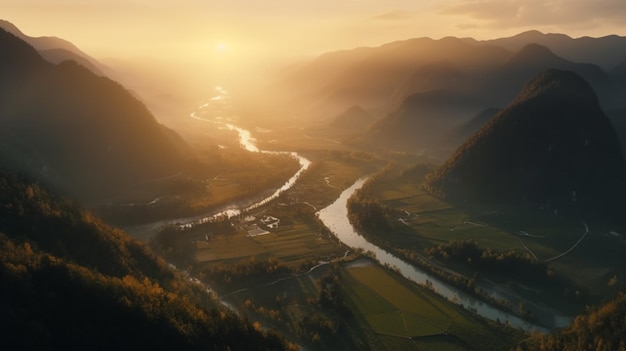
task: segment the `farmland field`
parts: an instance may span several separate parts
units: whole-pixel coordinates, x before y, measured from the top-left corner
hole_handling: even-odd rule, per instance
[[[418,348],[449,350],[464,349],[467,344],[480,345],[484,349],[500,349],[512,346],[510,339],[498,339],[498,335],[505,335],[498,328],[488,324],[483,320],[471,315],[459,307],[424,288],[402,279],[396,274],[366,259],[360,259],[367,264],[347,265],[342,275],[342,287],[354,309],[358,314],[358,320],[376,333],[409,341]]]
[[[439,199],[422,190],[417,181],[396,175],[386,176],[372,185],[367,196],[377,199],[399,213],[390,223],[394,230],[373,234],[389,246],[422,252],[428,248],[454,241],[475,240],[480,248],[488,248],[502,252],[515,252],[532,257],[538,261],[548,261],[550,269],[578,285],[589,289],[589,293],[597,299],[616,291],[607,284],[612,276],[625,274],[626,266],[620,258],[626,242],[616,234],[623,233],[624,229],[608,227],[593,220],[569,218],[553,213],[533,212],[499,206],[478,206],[471,204],[456,206]]]

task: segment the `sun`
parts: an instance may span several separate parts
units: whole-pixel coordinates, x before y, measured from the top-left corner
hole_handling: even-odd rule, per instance
[[[222,52],[226,51],[227,46],[226,45],[224,42],[218,42],[215,48],[217,52]]]

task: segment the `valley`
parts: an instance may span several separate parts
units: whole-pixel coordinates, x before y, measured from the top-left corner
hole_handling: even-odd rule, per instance
[[[298,343],[323,345],[332,344],[332,348],[354,347],[355,342],[373,348],[380,343],[396,339],[397,347],[409,349],[422,342],[444,349],[453,345],[475,344],[479,337],[496,336],[487,326],[497,326],[500,340],[493,348],[500,350],[503,334],[513,343],[521,335],[519,331],[546,330],[567,325],[571,319],[561,315],[562,310],[553,310],[540,301],[526,303],[534,308],[532,313],[557,320],[539,320],[544,327],[523,320],[529,316],[517,308],[523,304],[520,291],[508,289],[505,294],[498,291],[502,285],[482,286],[487,301],[439,280],[436,275],[430,275],[371,244],[355,233],[348,219],[348,199],[366,180],[363,176],[412,166],[420,159],[399,154],[395,157],[400,164],[390,169],[388,157],[337,148],[316,150],[315,145],[341,145],[326,136],[318,143],[310,135],[301,146],[289,138],[286,142],[293,146],[311,162],[295,182],[290,182],[273,202],[262,200],[251,205],[230,208],[205,219],[177,219],[168,227],[160,230],[152,240],[153,246],[180,267],[184,267],[214,288],[226,303],[241,313],[248,314],[296,339]],[[355,268],[363,265],[387,271],[384,279],[412,288],[405,293],[419,300],[425,298],[421,294],[433,295],[421,303],[444,303],[452,312],[430,316],[446,326],[433,331],[431,323],[414,325],[400,334],[381,329],[367,311],[372,306],[358,302],[364,292],[352,291],[344,280],[349,278]],[[421,201],[410,207],[397,208],[409,219],[413,216],[445,210],[452,211],[452,218],[462,218],[462,211],[422,192],[417,182],[398,185],[405,188],[398,192],[405,199],[416,192]],[[352,298],[341,303],[345,312],[322,309],[325,313],[314,312],[324,287],[321,282],[329,270],[339,279],[335,294],[346,294]],[[382,304],[380,313],[389,314],[387,323],[407,323],[407,319],[421,319],[420,313],[398,310],[397,304],[388,305]],[[312,333],[296,322],[304,316],[324,320],[331,328],[320,334],[319,330]],[[254,134],[235,126],[243,147],[257,154],[259,150],[251,141]],[[482,328],[460,332],[457,318],[450,314],[478,320]],[[427,239],[413,240],[423,248],[411,247],[407,242],[395,246],[418,252],[429,246]],[[360,315],[360,331],[347,326],[353,322],[341,314]],[[374,302],[392,298],[384,295],[372,295]],[[272,147],[285,146],[277,139],[272,139]],[[367,291],[377,286],[375,281],[369,281]],[[444,239],[441,233],[432,233],[432,238]],[[450,338],[446,337],[453,329],[457,334]],[[260,134],[273,138],[272,131]],[[560,305],[568,314],[574,310]],[[414,341],[403,343],[404,336]],[[222,114],[218,121],[228,120]],[[402,202],[391,197],[387,201]],[[472,312],[482,316],[469,317]],[[398,184],[393,179],[387,184]],[[507,249],[506,245],[493,248]],[[495,308],[489,304],[496,300]],[[128,232],[136,235],[131,227]]]
[[[104,348],[142,347],[193,350],[489,350],[624,349],[620,337],[626,312],[626,238],[623,200],[626,196],[625,77],[626,37],[579,38],[531,31],[491,40],[456,37],[416,37],[373,46],[327,52],[314,58],[284,63],[247,75],[227,67],[230,46],[220,40],[211,71],[189,67],[154,77],[132,76],[103,64],[61,38],[28,36],[4,19],[0,23],[0,282],[0,324],[11,342],[26,340],[33,349],[87,348],[94,339]],[[159,64],[146,62],[145,72],[158,72]],[[152,82],[180,77],[157,87]]]

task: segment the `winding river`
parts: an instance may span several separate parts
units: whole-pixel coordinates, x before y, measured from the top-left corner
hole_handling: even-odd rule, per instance
[[[373,254],[376,260],[382,264],[394,268],[406,278],[414,282],[421,284],[431,283],[434,290],[440,295],[465,307],[473,309],[480,315],[488,319],[509,324],[513,327],[527,331],[535,330],[547,333],[547,329],[528,322],[517,316],[499,309],[480,300],[428,274],[368,241],[356,231],[349,221],[347,205],[348,200],[365,182],[368,178],[361,178],[343,192],[335,202],[327,207],[317,212],[319,218],[344,244],[354,249],[360,249]]]
[[[362,236],[358,234],[348,219],[347,201],[365,182],[368,178],[361,178],[348,188],[344,190],[336,201],[327,207],[317,212],[319,218],[337,237],[344,244],[354,249],[361,249],[372,254],[378,262],[395,269],[407,279],[420,284],[430,283],[435,291],[442,296],[463,306],[474,310],[480,315],[488,319],[509,324],[513,327],[528,331],[536,330],[547,333],[547,329],[528,322],[517,316],[497,308],[458,289],[417,268],[368,241]],[[309,160],[294,152],[285,152],[259,150],[250,132],[233,124],[232,120],[224,117],[221,113],[227,113],[228,99],[228,94],[225,90],[217,88],[218,95],[201,106],[191,117],[210,123],[214,123],[219,127],[237,132],[241,146],[251,152],[282,154],[287,154],[297,159],[300,164],[300,168],[284,185],[262,200],[243,205],[231,205],[211,214],[206,215],[159,222],[127,229],[133,236],[138,237],[153,235],[160,227],[166,224],[177,224],[185,227],[189,227],[223,216],[231,217],[262,206],[275,199],[295,184],[303,172],[307,170],[311,164]],[[555,316],[554,325],[558,326],[567,322],[561,321],[563,317]]]

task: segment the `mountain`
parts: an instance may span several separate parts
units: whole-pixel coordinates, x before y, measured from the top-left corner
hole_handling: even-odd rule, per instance
[[[72,60],[82,65],[90,70],[97,75],[102,75],[109,74],[113,71],[108,67],[99,62],[82,51],[69,41],[56,37],[51,36],[39,37],[32,37],[25,34],[16,26],[12,23],[5,20],[0,20],[0,28],[12,34],[26,42],[37,50],[41,54],[43,58],[53,63],[59,63],[66,60]]]
[[[477,131],[487,123],[493,116],[497,114],[501,110],[498,108],[488,108],[475,115],[468,121],[464,123],[455,130],[454,129],[452,137],[454,140],[458,140],[461,142],[459,144],[463,142]]]
[[[613,68],[621,62],[626,59],[626,37],[622,37],[613,35],[597,38],[588,37],[572,38],[564,34],[550,33],[545,34],[535,30],[531,30],[511,37],[488,40],[478,42],[472,39],[468,39],[472,42],[489,45],[495,45],[511,51],[517,51],[529,44],[538,44],[549,48],[559,56],[575,62],[585,62],[595,64],[601,67],[605,70],[609,70]]]
[[[367,130],[364,139],[368,143],[377,145],[381,147],[407,151],[426,148],[432,150],[439,149],[448,142],[447,137],[453,125],[458,125],[468,115],[467,111],[474,111],[480,109],[480,104],[470,96],[463,92],[449,91],[450,90],[431,90],[412,94],[405,98],[402,104],[397,110],[378,120]]]
[[[425,85],[438,82],[436,78],[442,78],[441,89],[451,89],[460,75],[469,83],[474,78],[483,76],[485,72],[502,63],[511,54],[503,48],[486,45],[478,46],[469,44],[458,38],[449,37],[441,39],[418,38],[394,42],[371,48],[361,48],[350,51],[326,54],[298,70],[296,75],[286,77],[284,81],[298,83],[313,81],[313,86],[322,88],[313,90],[300,101],[298,106],[313,106],[313,116],[339,114],[351,106],[358,105],[368,110],[377,109],[385,114],[396,109],[405,97],[413,93],[436,89]],[[286,85],[285,90],[289,90],[292,85]],[[316,77],[306,80],[301,77]]]
[[[467,83],[465,75],[451,63],[448,61],[437,62],[429,63],[419,67],[398,86],[393,94],[392,99],[399,105],[404,99],[412,94],[432,90],[453,89],[457,89]]]
[[[623,153],[626,154],[626,107],[624,108],[607,111],[607,114],[611,120],[611,122],[614,127],[621,142]]]
[[[64,49],[54,48],[56,49],[51,49],[43,50],[39,51],[40,55],[46,60],[53,63],[58,64],[62,62],[67,60],[74,61],[79,64],[83,66],[91,71],[95,74],[101,76],[105,75],[100,68],[99,68],[90,60],[71,51]]]
[[[423,66],[416,70],[397,91],[409,92],[415,90],[419,91],[406,96],[400,105],[395,111],[380,119],[370,128],[364,138],[371,144],[386,148],[399,149],[406,151],[425,148],[432,156],[439,156],[451,151],[459,145],[458,132],[463,136],[469,136],[466,131],[464,135],[458,128],[469,123],[468,117],[477,111],[484,111],[493,106],[503,106],[513,99],[526,82],[538,73],[551,68],[573,71],[587,80],[598,94],[601,103],[609,109],[623,103],[623,93],[601,68],[595,65],[574,63],[557,56],[547,48],[536,44],[528,44],[517,53],[512,53],[502,62],[482,71],[480,75],[467,69],[461,70],[455,65],[449,62],[439,62]],[[428,90],[428,86],[445,88]]]
[[[626,320],[626,295],[622,292],[615,297],[597,307],[589,308],[587,312],[576,317],[571,326],[550,334],[544,334],[536,333],[521,342],[515,350],[520,351],[534,350],[549,351],[574,350],[626,350],[623,337],[626,333],[626,324],[622,321]]]
[[[515,37],[486,41],[448,37],[440,39],[418,38],[394,42],[375,47],[329,53],[302,67],[285,81],[292,82],[283,89],[288,92],[289,86],[306,85],[308,93],[294,102],[301,116],[317,121],[320,115],[340,115],[353,106],[360,106],[374,116],[376,122],[360,139],[362,145],[408,151],[425,150],[431,154],[436,148],[441,155],[458,145],[458,140],[452,135],[477,112],[496,106],[506,106],[532,77],[547,69],[571,70],[589,82],[597,95],[604,111],[625,108],[626,87],[620,75],[621,69],[619,65],[609,71],[604,68],[610,66],[599,54],[585,53],[592,48],[598,48],[599,52],[616,54],[610,59],[611,65],[625,62],[619,56],[623,47],[620,43],[626,38],[616,37],[572,39],[562,35],[547,35],[537,32],[527,32]],[[552,44],[562,52],[568,54],[567,58],[554,53]],[[429,133],[422,129],[431,127],[437,128]]]
[[[57,65],[50,63],[42,58],[35,49],[22,40],[0,29],[0,74],[3,78],[0,84],[0,166],[34,176],[52,186],[85,200],[108,198],[121,194],[143,182],[180,172],[185,163],[186,145],[176,133],[159,124],[144,105],[119,84],[107,78],[99,76],[72,61],[65,61]]]
[[[428,177],[425,187],[434,193],[454,201],[500,203],[546,208],[563,213],[590,213],[594,211],[615,215],[620,212],[626,174],[626,167],[617,135],[608,118],[601,109],[596,95],[588,83],[578,75],[570,71],[547,70],[533,78],[513,101],[470,138],[436,171]]]
[[[73,203],[49,193],[41,184],[4,172],[0,172],[0,327],[4,343],[28,350],[125,349],[225,350],[230,349],[279,350],[287,348],[285,342],[277,334],[258,331],[250,321],[240,319],[235,313],[224,309],[206,293],[206,287],[190,282],[187,277],[172,270],[163,260],[156,257],[142,244],[116,229],[108,226],[91,214],[82,210]]]
[[[557,69],[574,71],[590,83],[599,97],[603,106],[610,107],[616,104],[623,104],[618,87],[600,67],[592,64],[572,62],[554,54],[549,48],[538,44],[527,44],[511,56],[499,67],[491,73],[492,77],[486,82],[488,89],[504,103],[513,99],[518,91],[535,75],[547,69]]]
[[[611,70],[611,75],[614,76],[617,81],[621,84],[623,89],[626,89],[626,60],[624,60],[624,61],[620,63]]]

